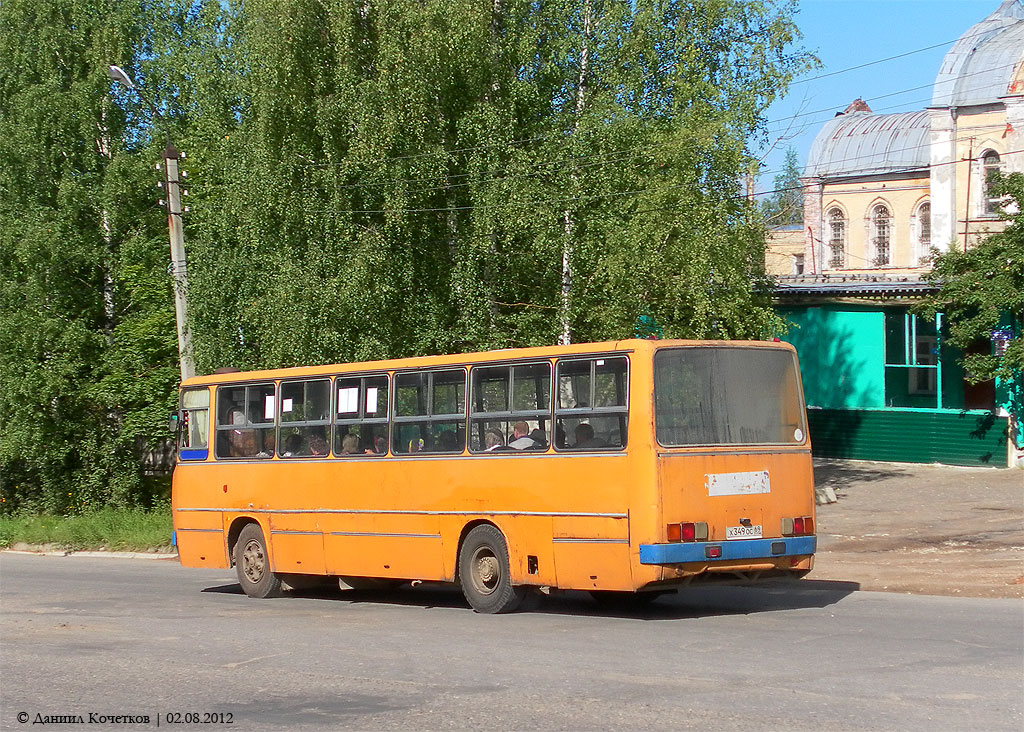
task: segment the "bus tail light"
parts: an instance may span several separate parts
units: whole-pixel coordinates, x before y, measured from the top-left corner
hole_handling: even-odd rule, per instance
[[[666,537],[669,542],[683,542],[706,541],[708,537],[708,527],[706,522],[681,522],[667,525]]]
[[[810,535],[814,533],[814,519],[810,515],[805,517],[787,518],[782,518],[782,528],[781,532],[783,536],[795,536]]]

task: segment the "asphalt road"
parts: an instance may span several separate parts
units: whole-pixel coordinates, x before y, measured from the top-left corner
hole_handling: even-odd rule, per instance
[[[855,584],[806,580],[796,585],[695,589],[661,599],[643,612],[608,613],[581,593],[542,599],[533,610],[500,617],[472,614],[455,590],[423,587],[390,592],[325,593],[259,601],[241,595],[231,572],[183,569],[175,561],[45,557],[5,553],[0,558],[0,729],[153,729],[165,727],[248,730],[293,729],[512,730],[656,729],[751,730],[1020,730],[1024,717],[1024,605],[1019,600],[933,597],[855,591]],[[149,716],[149,723],[113,721],[115,715]],[[57,716],[82,722],[52,723]]]

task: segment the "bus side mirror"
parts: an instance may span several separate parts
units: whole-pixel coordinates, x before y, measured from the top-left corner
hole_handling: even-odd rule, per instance
[[[169,431],[173,434],[177,432],[179,421],[179,416],[177,412],[175,412],[169,417],[168,426]]]

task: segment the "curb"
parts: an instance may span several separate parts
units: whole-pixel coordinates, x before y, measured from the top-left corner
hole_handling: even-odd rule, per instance
[[[136,552],[84,551],[60,550],[2,549],[0,553],[38,556],[59,557],[74,557],[97,558],[167,560],[178,560],[178,553]]]

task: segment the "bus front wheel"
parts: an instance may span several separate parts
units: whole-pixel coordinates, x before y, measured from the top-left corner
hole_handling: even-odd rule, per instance
[[[256,598],[266,598],[280,596],[282,589],[282,579],[274,574],[271,570],[263,534],[259,526],[253,522],[243,528],[236,543],[234,553],[237,577],[242,588],[246,595]]]
[[[527,594],[527,588],[514,586],[511,582],[508,549],[504,536],[495,526],[485,524],[473,528],[466,537],[459,554],[459,579],[464,596],[476,612],[488,614],[507,613],[516,609]]]

